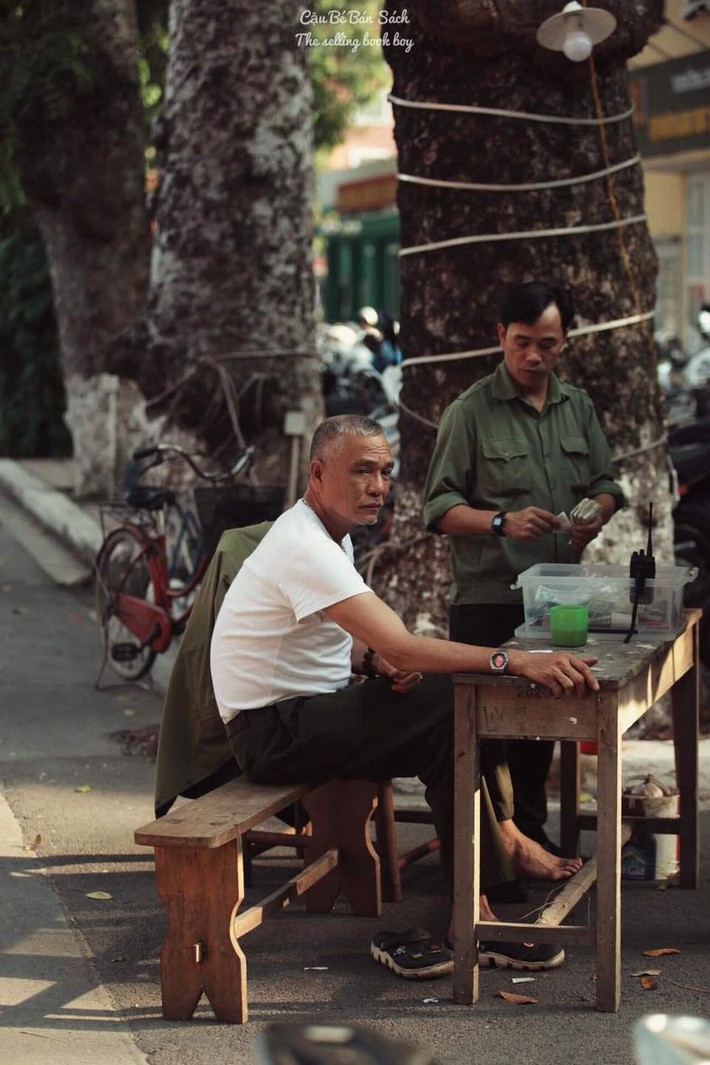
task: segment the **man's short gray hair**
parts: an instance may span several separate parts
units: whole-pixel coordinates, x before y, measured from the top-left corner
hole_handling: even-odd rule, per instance
[[[356,436],[367,437],[385,434],[381,425],[373,419],[366,416],[355,414],[343,414],[328,418],[319,425],[313,436],[310,451],[310,461],[316,458],[323,459],[325,452],[334,444],[338,443],[344,436]]]

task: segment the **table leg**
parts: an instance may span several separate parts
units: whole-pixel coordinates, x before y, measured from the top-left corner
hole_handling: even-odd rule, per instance
[[[689,889],[697,888],[699,871],[698,768],[699,712],[699,626],[695,624],[690,633],[693,642],[693,665],[674,685],[671,692],[676,778],[680,796],[679,834],[680,838],[680,868],[679,887]]]
[[[479,971],[475,927],[480,918],[480,761],[476,730],[477,688],[471,685],[458,685],[455,689],[454,794],[454,895],[453,914],[455,934],[453,997],[456,1003],[467,1004],[477,1001],[479,992]]]
[[[597,959],[597,1009],[606,1012],[618,1012],[620,1003],[620,955],[621,933],[620,898],[621,876],[621,739],[618,721],[618,699],[614,692],[608,691],[598,697],[598,750],[597,835],[598,874],[597,883],[596,947]]]
[[[578,823],[580,784],[580,767],[579,746],[578,741],[560,740],[560,794],[561,800],[560,827],[560,841],[563,855],[577,855],[579,848],[579,828]]]

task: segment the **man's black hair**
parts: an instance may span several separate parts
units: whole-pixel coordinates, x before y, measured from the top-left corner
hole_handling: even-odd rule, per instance
[[[511,322],[521,322],[527,325],[533,325],[553,302],[559,310],[563,331],[567,332],[571,325],[574,317],[574,309],[568,293],[562,286],[542,281],[533,281],[512,284],[506,289],[500,312],[500,321],[507,330]]]

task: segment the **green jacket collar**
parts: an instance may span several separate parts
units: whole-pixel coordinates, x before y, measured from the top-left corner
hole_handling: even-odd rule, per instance
[[[520,397],[515,387],[514,382],[507,369],[504,362],[501,362],[493,373],[492,391],[494,398],[504,401],[510,401]],[[569,394],[567,386],[557,378],[555,374],[551,372],[548,387],[547,405],[558,403],[568,398]]]

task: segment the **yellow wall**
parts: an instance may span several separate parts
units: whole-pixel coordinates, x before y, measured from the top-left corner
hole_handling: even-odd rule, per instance
[[[654,240],[672,236],[680,237],[684,232],[685,190],[685,178],[682,172],[659,172],[646,170],[644,174],[645,192],[645,208],[648,218],[649,229]]]
[[[671,237],[683,240],[685,227],[685,188],[687,172],[710,169],[710,149],[674,155],[656,156],[643,161],[645,192],[645,205],[650,232],[655,240]],[[710,14],[704,13],[690,20],[682,19],[682,12],[685,7],[683,0],[666,0],[664,10],[667,22],[651,39],[642,52],[630,61],[628,69],[632,70],[710,49]]]

